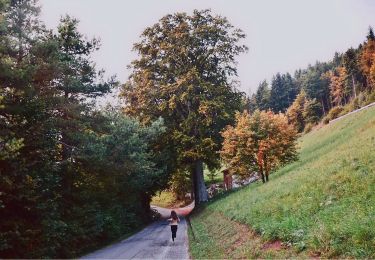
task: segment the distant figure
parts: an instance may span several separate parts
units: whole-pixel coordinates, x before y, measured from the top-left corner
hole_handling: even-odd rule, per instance
[[[223,172],[224,186],[225,190],[229,190],[232,189],[232,183],[233,181],[232,176],[229,172],[229,169],[227,169],[223,170]]]
[[[176,236],[177,229],[178,225],[178,222],[180,222],[180,220],[177,215],[175,211],[173,209],[171,212],[170,218],[168,220],[170,223],[172,235],[172,237],[173,243]]]

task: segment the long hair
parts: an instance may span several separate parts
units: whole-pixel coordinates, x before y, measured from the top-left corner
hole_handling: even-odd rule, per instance
[[[176,212],[173,210],[172,209],[170,217],[174,220],[177,220],[178,218]]]

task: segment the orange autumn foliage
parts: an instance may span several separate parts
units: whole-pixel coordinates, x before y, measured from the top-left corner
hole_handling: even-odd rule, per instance
[[[330,85],[329,85],[331,97],[332,97],[332,101],[335,105],[339,106],[344,104],[345,98],[347,94],[346,87],[346,83],[348,76],[348,75],[347,71],[345,67],[338,67],[335,71],[331,71],[327,72],[325,76],[330,80]]]
[[[262,177],[263,182],[268,181],[269,173],[279,167],[279,166],[292,161],[297,158],[296,146],[297,132],[293,126],[289,124],[285,114],[275,114],[270,111],[255,111],[251,116],[247,111],[236,114],[236,126],[228,126],[222,133],[224,140],[222,149],[220,153],[223,161],[225,162],[232,173],[244,178],[256,172]]]
[[[374,39],[370,39],[364,44],[362,52],[360,58],[360,67],[362,72],[365,76],[367,80],[367,84],[370,89],[374,90],[375,88],[375,41]]]

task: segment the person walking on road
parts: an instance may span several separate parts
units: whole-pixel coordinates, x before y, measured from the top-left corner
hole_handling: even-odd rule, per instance
[[[170,224],[172,235],[172,240],[174,243],[174,239],[176,238],[177,229],[178,227],[178,223],[180,222],[180,220],[175,211],[173,209],[171,212],[170,218],[167,220],[171,223]]]

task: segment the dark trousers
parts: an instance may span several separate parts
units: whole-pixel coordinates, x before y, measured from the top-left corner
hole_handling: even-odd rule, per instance
[[[174,238],[176,238],[177,227],[179,226],[175,225],[171,225],[172,238],[174,241]]]

